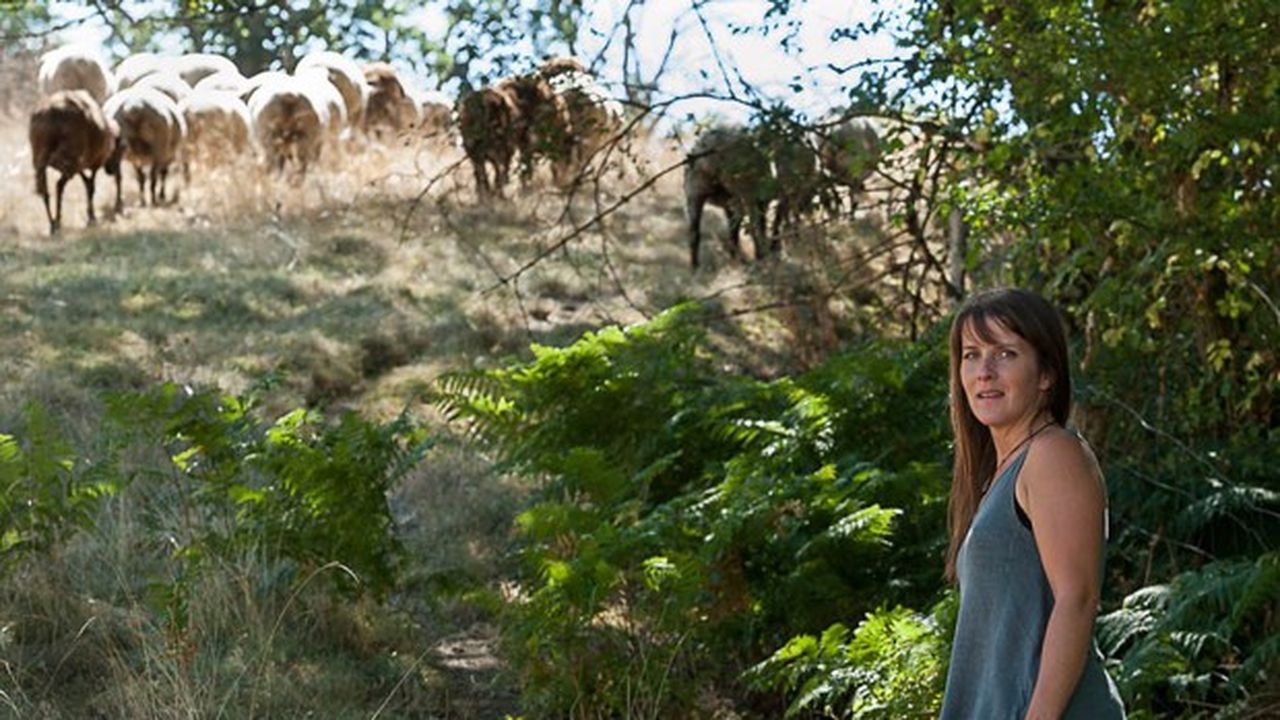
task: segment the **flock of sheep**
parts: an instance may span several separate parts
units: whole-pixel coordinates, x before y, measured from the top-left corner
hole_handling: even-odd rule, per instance
[[[267,71],[246,78],[229,58],[202,53],[172,57],[145,53],[129,56],[111,69],[97,48],[71,45],[50,51],[41,58],[38,79],[43,99],[31,115],[29,129],[37,193],[43,200],[52,235],[60,230],[63,187],[78,173],[86,186],[89,224],[95,222],[93,200],[96,173],[100,168],[116,178],[116,211],[123,209],[122,163],[135,167],[141,204],[166,202],[168,170],[177,163],[189,174],[190,163],[221,164],[253,153],[279,172],[292,163],[301,174],[325,152],[341,152],[415,128],[429,137],[455,133],[474,171],[477,196],[482,200],[501,196],[517,159],[523,184],[529,183],[537,163],[546,162],[557,185],[569,183],[625,134],[622,106],[604,92],[582,63],[572,58],[552,58],[531,71],[464,94],[455,104],[439,94],[418,92],[387,63],[360,64],[338,53],[323,50],[303,57],[292,73]],[[729,220],[728,252],[738,257],[740,225],[748,219],[757,259],[776,252],[781,228],[816,206],[839,207],[842,187],[854,198],[881,155],[875,127],[865,119],[844,116],[787,139],[739,126],[718,126],[701,133],[686,159],[684,181],[691,264],[697,268],[702,210],[707,203],[723,208]],[[47,168],[60,171],[51,209]],[[765,218],[774,207],[773,243],[769,244]]]
[[[166,200],[168,171],[177,162],[189,173],[190,163],[221,164],[253,152],[280,171],[291,161],[304,173],[326,146],[335,150],[361,136],[378,139],[414,125],[433,135],[445,132],[453,105],[439,94],[417,92],[385,62],[361,66],[336,52],[315,52],[302,59],[292,74],[272,70],[246,78],[228,58],[203,53],[169,57],[146,53],[129,56],[111,69],[98,48],[73,45],[51,50],[41,58],[37,80],[43,98],[31,115],[29,129],[37,193],[43,199],[52,234],[60,229],[62,190],[73,175],[81,175],[89,198],[89,223],[94,222],[93,197],[95,176],[99,168],[116,177],[116,211],[123,206],[121,163],[126,161],[136,169],[142,205]],[[51,208],[47,172],[51,167],[61,172]]]

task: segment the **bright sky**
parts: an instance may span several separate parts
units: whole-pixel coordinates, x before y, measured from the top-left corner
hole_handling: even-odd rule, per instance
[[[839,88],[851,81],[826,68],[830,65],[845,66],[871,58],[895,58],[900,52],[886,33],[857,41],[831,39],[832,30],[869,20],[875,8],[869,0],[797,0],[790,17],[800,22],[792,52],[781,48],[781,29],[768,38],[756,33],[733,34],[732,25],[760,25],[771,5],[765,0],[712,0],[703,3],[705,30],[692,8],[693,0],[648,0],[632,10],[641,75],[648,80],[659,65],[673,28],[678,30],[678,40],[660,84],[661,94],[667,97],[699,92],[730,95],[711,46],[714,41],[735,91],[741,93],[738,74],[767,98],[783,100],[814,118],[844,103]],[[596,0],[586,3],[592,12],[581,35],[579,55],[588,60],[597,56],[629,3],[624,0]],[[56,0],[50,4],[56,18],[73,19],[83,17],[91,19],[62,33],[66,41],[104,42],[110,35],[104,24],[91,17],[95,11],[87,3]],[[684,101],[671,110],[675,118],[716,114],[728,119],[744,119],[750,111],[737,103],[701,99]],[[426,4],[412,19],[415,25],[441,37],[445,32],[445,20],[438,4]],[[605,81],[621,81],[621,38],[615,38],[597,75]],[[167,5],[156,0],[135,0],[125,4],[131,14],[142,16],[150,9]],[[418,72],[410,63],[397,63],[424,88],[434,88],[437,81]],[[175,37],[165,51],[182,52]]]

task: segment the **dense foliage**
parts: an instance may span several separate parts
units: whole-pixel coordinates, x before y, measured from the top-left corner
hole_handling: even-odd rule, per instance
[[[509,467],[543,479],[536,502],[518,518],[524,564],[516,599],[506,610],[510,653],[522,676],[528,702],[543,715],[583,717],[688,713],[708,677],[736,683],[734,676],[784,644],[794,632],[839,634],[830,626],[873,611],[884,603],[924,606],[939,590],[940,574],[935,566],[946,483],[942,360],[936,343],[907,347],[881,342],[860,348],[805,376],[764,382],[717,371],[703,340],[696,310],[683,306],[643,326],[604,329],[562,349],[535,347],[535,360],[504,370],[453,375],[442,381],[441,401],[497,450]],[[860,629],[852,640],[866,653],[889,652],[872,641],[907,631],[896,619],[889,634]],[[774,681],[771,669],[758,670],[764,685]]]
[[[172,521],[160,520],[154,529],[185,567],[179,578],[159,589],[174,604],[203,567],[247,552],[284,563],[295,577],[330,563],[340,563],[346,573],[333,575],[340,591],[384,593],[395,585],[401,557],[387,502],[387,490],[421,459],[431,443],[406,416],[387,424],[373,424],[350,412],[330,422],[314,411],[296,410],[265,424],[254,415],[251,398],[194,390],[169,383],[144,392],[121,393],[110,397],[108,418],[89,447],[72,447],[38,404],[29,407],[21,436],[0,435],[0,559],[13,562],[86,526],[102,498],[132,489],[182,509]]]

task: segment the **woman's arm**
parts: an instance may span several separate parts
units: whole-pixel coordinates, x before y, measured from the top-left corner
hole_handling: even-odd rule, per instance
[[[1018,479],[1019,497],[1030,519],[1038,550],[1055,600],[1042,646],[1039,672],[1026,716],[1027,720],[1056,719],[1063,713],[1079,680],[1089,651],[1100,596],[1100,561],[1104,532],[1105,493],[1096,461],[1074,436],[1064,430],[1050,433],[1032,447]]]

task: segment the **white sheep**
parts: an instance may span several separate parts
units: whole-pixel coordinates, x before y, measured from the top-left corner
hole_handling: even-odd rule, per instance
[[[38,72],[38,83],[41,94],[46,96],[62,90],[85,90],[100,104],[115,91],[116,80],[108,67],[99,48],[87,45],[67,45],[48,52],[42,56]]]
[[[329,111],[324,103],[318,102],[303,80],[289,75],[265,83],[252,94],[249,105],[254,135],[269,164],[281,172],[290,160],[296,163],[302,173],[319,158],[329,120]]]
[[[194,90],[177,105],[188,127],[185,157],[208,164],[225,163],[236,157],[244,156],[250,145],[251,131],[251,119],[248,108],[238,97],[230,93],[202,90]],[[184,162],[184,172],[188,168]]]
[[[238,72],[220,72],[204,77],[193,86],[193,90],[205,92],[205,91],[228,92],[238,96],[244,96],[249,89],[249,80]]]
[[[348,117],[346,104],[340,90],[329,80],[329,74],[323,68],[311,67],[299,71],[294,75],[303,85],[316,104],[324,106],[328,115],[327,133],[330,138],[335,140],[341,136],[348,126]]]
[[[103,107],[103,112],[118,123],[124,147],[124,157],[134,166],[139,185],[142,204],[146,204],[145,182],[147,177],[144,167],[150,170],[150,197],[152,206],[166,199],[166,186],[169,167],[178,157],[187,130],[185,120],[175,104],[168,96],[153,88],[134,87],[113,95]],[[123,208],[121,172],[117,177],[117,212]]]
[[[192,93],[192,87],[180,76],[171,70],[163,69],[148,74],[137,80],[131,87],[151,87],[167,95],[175,104],[180,102]]]
[[[119,129],[115,122],[105,116],[98,104],[86,90],[57,91],[41,102],[31,115],[29,125],[29,137],[36,180],[36,191],[43,201],[50,226],[50,235],[57,234],[61,225],[62,198],[65,184],[78,173],[85,184],[89,226],[96,222],[93,199],[96,171],[102,167],[110,174],[119,174]],[[60,171],[60,177],[56,185],[56,213],[50,210],[47,170],[50,166]]]
[[[176,72],[193,88],[201,79],[220,72],[233,72],[239,74],[239,70],[232,61],[219,55],[204,53],[190,53],[177,58],[175,65]]]
[[[287,79],[291,77],[288,73],[274,70],[270,70],[260,72],[247,78],[244,86],[242,90],[239,94],[242,100],[251,106],[252,97],[255,92],[264,85],[270,83]]]
[[[154,53],[145,52],[132,55],[124,59],[113,69],[117,80],[117,91],[127,89],[143,77],[151,73],[159,71],[164,67],[166,62],[172,62],[173,58],[165,58]]]
[[[331,51],[317,51],[307,55],[297,65],[296,72],[300,74],[304,70],[311,68],[323,69],[327,73],[329,81],[335,86],[342,96],[345,106],[348,125],[353,128],[363,127],[365,107],[370,93],[370,88],[359,65],[354,61],[338,53]]]

